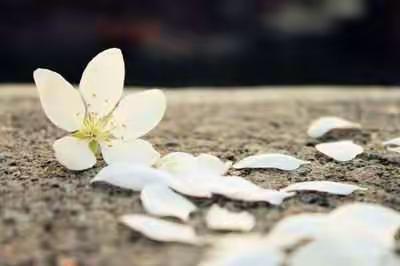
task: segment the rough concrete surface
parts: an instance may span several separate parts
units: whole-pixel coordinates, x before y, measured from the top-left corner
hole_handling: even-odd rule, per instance
[[[145,138],[151,141],[162,154],[174,151],[184,151],[194,153],[211,153],[224,159],[236,161],[248,155],[264,152],[283,152],[313,162],[293,172],[273,170],[232,170],[229,174],[238,174],[266,188],[278,189],[296,181],[319,180],[344,181],[367,187],[369,191],[361,191],[345,197],[312,192],[303,192],[276,207],[263,203],[246,203],[227,200],[221,197],[194,201],[200,208],[190,222],[201,235],[214,234],[204,227],[204,215],[211,203],[218,203],[232,210],[246,209],[257,217],[257,225],[254,231],[265,233],[282,217],[306,211],[327,212],[338,206],[352,201],[376,202],[400,211],[400,154],[385,151],[380,142],[400,135],[400,93],[395,90],[380,90],[374,87],[367,90],[333,89],[264,89],[260,88],[256,90],[233,90],[208,91],[190,90],[168,92],[169,103],[166,115],[160,125]],[[129,213],[143,213],[139,198],[139,194],[105,185],[90,185],[89,181],[104,164],[100,161],[94,169],[81,172],[72,172],[65,169],[54,160],[51,144],[65,134],[50,123],[44,115],[34,89],[29,86],[19,88],[9,87],[0,88],[0,266],[39,266],[55,265],[64,266],[128,266],[132,265],[187,266],[196,265],[204,252],[204,248],[168,243],[159,243],[149,240],[118,223],[118,216]],[[345,135],[331,134],[322,140],[333,140],[340,137],[354,140],[365,147],[366,152],[350,162],[338,163],[318,153],[313,146],[319,142],[307,137],[306,130],[311,120],[324,115],[334,115],[363,123],[363,131]]]

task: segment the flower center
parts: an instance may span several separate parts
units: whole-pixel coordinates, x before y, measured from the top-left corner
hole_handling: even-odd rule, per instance
[[[110,142],[114,137],[111,132],[111,127],[107,126],[111,120],[109,115],[100,119],[93,115],[89,114],[85,118],[83,122],[83,126],[79,130],[72,134],[76,138],[84,140],[88,140],[90,147],[94,153],[97,153],[99,143]]]

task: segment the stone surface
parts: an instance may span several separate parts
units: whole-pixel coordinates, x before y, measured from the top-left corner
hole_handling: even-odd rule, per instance
[[[230,174],[238,174],[266,188],[279,189],[293,182],[316,180],[327,180],[353,183],[370,189],[344,197],[313,192],[302,192],[276,207],[263,203],[245,203],[232,201],[217,197],[207,200],[193,200],[200,208],[191,221],[201,235],[212,233],[205,228],[204,219],[207,210],[214,202],[236,211],[245,209],[257,217],[256,232],[267,232],[275,222],[285,216],[306,211],[326,212],[348,202],[359,201],[376,202],[400,211],[400,154],[386,151],[381,144],[385,140],[400,136],[400,91],[394,90],[333,88],[267,89],[249,90],[198,90],[194,89],[168,92],[169,105],[165,119],[146,139],[151,140],[162,154],[174,151],[184,151],[196,154],[206,152],[219,156],[223,159],[236,161],[248,155],[265,152],[285,152],[312,163],[292,172],[273,170],[231,170]],[[104,163],[99,162],[96,168],[82,172],[72,172],[65,169],[55,161],[51,147],[52,142],[65,134],[49,122],[42,111],[34,89],[29,86],[22,88],[7,86],[0,89],[0,266],[54,265],[125,266],[129,265],[186,266],[196,265],[204,252],[203,248],[174,244],[162,244],[149,240],[118,223],[118,216],[129,213],[143,213],[139,198],[139,194],[103,185],[90,186],[89,181]],[[311,121],[323,115],[333,115],[362,123],[363,131],[344,136],[332,134],[324,137],[323,141],[335,140],[341,137],[351,139],[365,147],[365,153],[347,163],[336,162],[318,153],[313,147],[318,141],[307,137],[306,131]]]

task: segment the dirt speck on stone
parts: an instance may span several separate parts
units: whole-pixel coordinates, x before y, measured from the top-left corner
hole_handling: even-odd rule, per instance
[[[302,212],[327,212],[343,204],[355,201],[379,203],[400,211],[400,154],[385,151],[380,142],[400,135],[400,121],[398,115],[393,115],[393,110],[399,111],[400,97],[368,97],[368,91],[359,95],[349,91],[349,97],[342,97],[348,92],[339,90],[328,98],[315,100],[309,96],[291,98],[291,95],[302,95],[301,90],[291,93],[277,91],[257,90],[247,91],[237,90],[233,92],[169,92],[170,101],[165,119],[145,139],[150,140],[162,154],[174,151],[184,151],[192,153],[211,153],[224,159],[236,161],[246,156],[264,152],[284,152],[313,163],[291,172],[272,170],[231,170],[231,174],[238,174],[266,188],[278,189],[294,182],[316,180],[348,182],[369,188],[345,197],[313,192],[302,192],[278,206],[271,206],[265,203],[247,203],[227,200],[220,196],[205,200],[193,200],[200,209],[189,223],[196,227],[199,234],[212,234],[204,226],[204,213],[214,202],[233,210],[248,210],[257,217],[256,232],[267,233],[274,223],[286,216]],[[28,87],[25,92],[10,92],[0,94],[0,265],[9,266],[53,265],[68,266],[149,266],[188,266],[197,265],[203,253],[203,248],[170,243],[156,243],[121,225],[117,220],[120,215],[131,213],[143,213],[138,194],[104,185],[90,185],[89,181],[105,163],[100,161],[95,168],[80,172],[70,172],[55,161],[51,146],[54,141],[66,134],[48,121],[41,109],[40,103]],[[334,115],[364,124],[363,130],[347,136],[365,147],[366,152],[350,162],[342,163],[335,162],[316,151],[313,146],[320,141],[307,138],[306,132],[310,121],[324,115]],[[340,136],[330,135],[326,140],[333,140]],[[270,101],[268,94],[274,95]]]

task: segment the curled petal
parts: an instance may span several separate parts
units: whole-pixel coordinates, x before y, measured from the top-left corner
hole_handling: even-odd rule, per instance
[[[288,192],[295,191],[313,191],[324,192],[339,195],[348,195],[352,193],[356,190],[368,190],[365,188],[363,188],[355,185],[337,182],[327,181],[308,181],[304,182],[300,182],[292,184],[281,190],[284,191]]]
[[[248,168],[274,168],[282,170],[288,170],[288,171],[297,169],[299,167],[304,164],[308,164],[309,162],[301,160],[291,156],[282,154],[270,153],[272,154],[265,154],[250,156],[243,159],[232,166],[237,169]]]
[[[362,153],[363,153],[363,148],[359,145],[347,140],[348,141],[341,141],[326,143],[324,143],[316,145],[316,149],[327,156],[332,158],[337,161],[343,162],[352,160],[353,159],[358,155]]]
[[[162,216],[175,217],[181,219],[182,221],[186,221],[189,219],[189,215],[197,209],[195,205],[187,199],[171,190],[167,185],[158,183],[146,186],[142,191],[140,196],[144,209],[150,214],[158,216]]]
[[[80,87],[80,91],[87,105],[88,112],[96,114],[98,117],[102,117],[110,113],[114,108],[122,96],[125,74],[125,69],[123,57],[121,52],[119,49],[113,48],[104,51],[100,53],[89,62],[82,75],[79,87]]]
[[[308,130],[308,134],[310,137],[317,138],[321,137],[332,130],[337,129],[360,129],[361,125],[360,124],[351,122],[341,118],[335,117],[322,117],[312,122],[312,123]]]
[[[34,71],[34,80],[39,92],[40,100],[45,113],[52,123],[58,127],[70,132],[77,130],[81,127],[85,114],[85,106],[78,91],[71,86],[62,76],[55,72],[45,69],[38,69]]]
[[[144,135],[158,125],[164,115],[166,108],[166,99],[164,93],[160,90],[155,89],[137,93],[133,93],[123,98],[117,107],[113,114],[114,122],[117,126],[113,132],[117,137],[121,137],[125,139],[132,139],[140,137]]]
[[[89,143],[87,141],[78,139],[70,136],[67,136],[57,140],[53,145],[53,148],[55,152],[55,156],[58,161],[67,168],[71,170],[77,170],[75,171],[84,170],[93,167],[96,163],[96,158],[95,156],[89,147]]]
[[[101,148],[103,157],[107,164],[118,163],[128,163],[146,165],[152,165],[160,158],[160,154],[154,149],[151,143],[140,139],[125,141],[117,141],[110,143],[102,143]]]
[[[183,176],[193,172],[197,169],[197,165],[196,158],[191,154],[183,152],[173,152],[164,156],[158,161],[156,165],[158,169],[165,171],[173,175],[179,176]]]
[[[126,189],[137,191],[141,191],[145,186],[156,183],[168,183],[170,176],[166,173],[147,166],[140,165],[136,165],[124,163],[114,163],[102,169],[91,181],[91,183],[96,182],[103,182]]]
[[[220,161],[222,160],[217,157],[209,154],[200,154],[200,155],[196,157],[197,165],[198,163],[199,170],[205,171],[207,173],[211,175],[220,176],[224,175],[232,165],[232,162],[228,161],[226,162]]]
[[[159,219],[137,214],[133,214],[129,215],[125,215],[120,218],[120,221],[132,229],[139,232],[143,234],[149,238],[157,241],[166,242],[178,242],[197,245],[201,243],[200,238],[196,234],[193,228],[189,226],[171,222]]]

